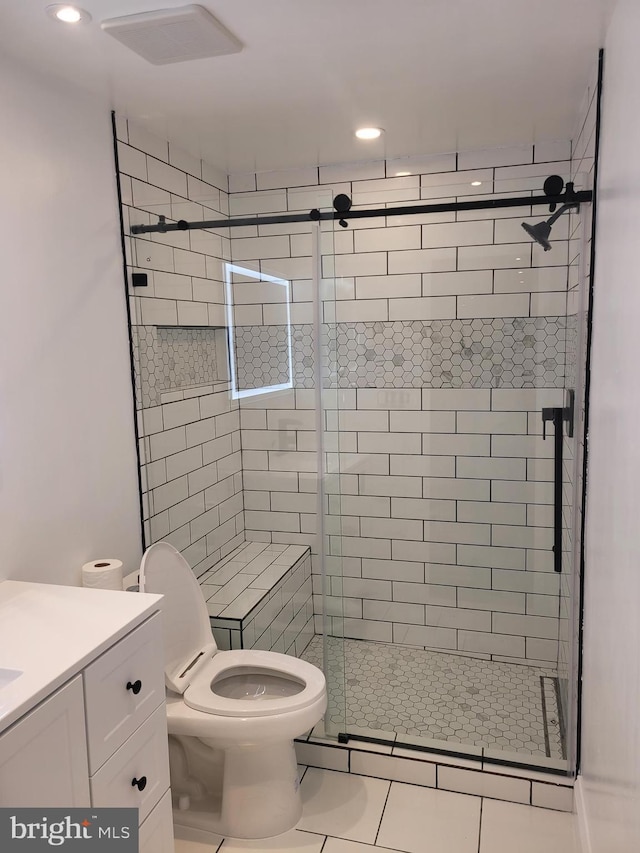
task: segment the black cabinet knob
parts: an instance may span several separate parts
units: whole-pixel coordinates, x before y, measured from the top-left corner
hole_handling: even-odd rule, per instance
[[[140,792],[144,790],[147,784],[147,776],[143,776],[138,779],[134,778],[131,783],[132,787],[137,787]]]
[[[132,691],[135,696],[140,692],[142,687],[142,683],[139,679],[134,682],[127,682],[126,689]]]

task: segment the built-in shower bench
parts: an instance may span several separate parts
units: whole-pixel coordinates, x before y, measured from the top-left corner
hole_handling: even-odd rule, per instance
[[[213,633],[219,649],[263,649],[299,655],[305,648],[314,632],[311,580],[311,554],[308,546],[245,542],[199,578],[209,613]]]

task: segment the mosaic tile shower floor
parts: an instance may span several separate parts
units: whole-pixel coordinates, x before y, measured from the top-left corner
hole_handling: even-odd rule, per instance
[[[330,660],[340,662],[344,654],[345,672],[331,672],[328,678],[328,688],[338,709],[344,704],[344,684],[347,692],[347,732],[350,726],[375,731],[375,737],[381,737],[380,732],[395,732],[400,740],[403,736],[422,737],[459,744],[562,759],[563,751],[553,671],[535,667],[484,660],[408,647],[355,640],[330,638]],[[322,668],[323,657],[322,636],[315,636],[301,657]],[[339,724],[342,718],[342,709],[332,716],[332,722]]]

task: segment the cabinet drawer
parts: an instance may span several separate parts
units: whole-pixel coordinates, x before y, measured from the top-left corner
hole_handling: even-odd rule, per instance
[[[174,853],[174,845],[171,792],[167,792],[139,828],[139,853]]]
[[[140,725],[165,699],[161,615],[156,614],[106,652],[85,670],[84,679],[90,773],[94,774],[104,763],[136,730]]]
[[[92,805],[99,807],[135,807],[139,809],[139,822],[142,823],[169,787],[168,740],[166,718],[166,709],[163,704],[149,718],[101,768],[90,780]],[[134,779],[143,784],[142,790],[136,785],[132,784]]]

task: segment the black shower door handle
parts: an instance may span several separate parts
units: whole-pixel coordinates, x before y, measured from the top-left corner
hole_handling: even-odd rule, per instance
[[[562,573],[562,549],[563,487],[563,452],[564,426],[566,422],[566,434],[568,438],[573,438],[574,430],[576,395],[574,389],[566,389],[565,407],[550,407],[542,409],[543,433],[543,439],[546,439],[546,426],[549,421],[554,424],[554,543],[553,547],[554,559],[554,572]]]
[[[546,430],[546,422],[552,422],[554,427],[554,542],[553,546],[554,562],[554,572],[562,573],[562,509],[563,487],[563,424],[566,417],[566,409],[561,407],[542,408],[543,432],[543,439],[547,439]]]

